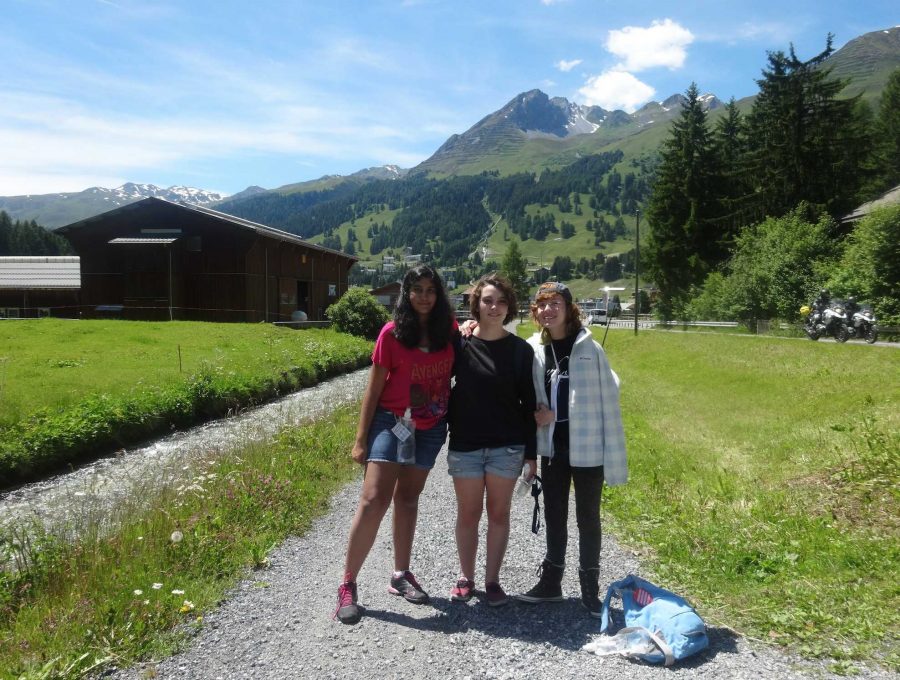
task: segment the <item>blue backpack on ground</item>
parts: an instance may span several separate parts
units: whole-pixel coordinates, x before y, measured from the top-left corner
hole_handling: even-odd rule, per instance
[[[652,663],[662,663],[669,666],[708,647],[709,643],[705,623],[691,606],[681,597],[634,575],[628,575],[623,579],[613,583],[609,586],[601,613],[601,634],[608,630],[610,601],[615,594],[622,598],[625,626],[614,637],[618,639],[616,652]],[[610,653],[613,646],[608,638],[594,644],[594,648],[589,650],[599,654]]]

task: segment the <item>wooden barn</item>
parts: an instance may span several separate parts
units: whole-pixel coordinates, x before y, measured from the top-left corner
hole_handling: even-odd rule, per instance
[[[34,318],[50,316],[75,318],[79,316],[79,299],[80,281],[79,258],[74,256],[0,256],[0,318]]]
[[[313,244],[293,234],[208,209],[154,198],[148,198],[57,229],[58,233],[68,238],[81,259],[81,300],[83,316],[152,320],[170,319],[245,322],[280,322],[306,317],[311,321],[325,321],[325,309],[342,295],[348,287],[348,271],[358,258]]]

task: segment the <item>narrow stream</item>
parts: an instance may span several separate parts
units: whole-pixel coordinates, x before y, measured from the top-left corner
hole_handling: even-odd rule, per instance
[[[178,431],[140,448],[119,451],[116,455],[100,459],[70,472],[0,493],[0,528],[39,522],[51,531],[68,533],[67,528],[85,526],[87,517],[103,517],[113,512],[118,504],[149,487],[157,488],[184,483],[192,472],[190,462],[212,459],[223,452],[251,442],[268,440],[280,429],[323,417],[340,406],[356,402],[363,393],[368,377],[368,369],[360,369],[231,417],[210,422],[185,431]]]

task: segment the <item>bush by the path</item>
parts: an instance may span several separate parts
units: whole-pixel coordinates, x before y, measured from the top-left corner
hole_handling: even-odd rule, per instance
[[[328,307],[326,314],[334,325],[335,329],[353,335],[374,340],[386,322],[390,320],[390,315],[386,308],[382,305],[364,288],[356,287],[349,289],[337,302]]]

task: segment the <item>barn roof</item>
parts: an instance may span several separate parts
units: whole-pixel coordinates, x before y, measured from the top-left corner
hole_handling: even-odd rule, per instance
[[[850,213],[841,218],[841,222],[850,222],[858,220],[864,217],[874,210],[880,208],[888,207],[893,205],[900,204],[900,184],[873,200],[863,204]]]
[[[94,224],[115,217],[125,217],[133,212],[145,209],[149,206],[157,206],[161,204],[193,213],[199,214],[211,219],[252,231],[262,236],[300,245],[313,250],[336,255],[352,261],[358,261],[358,257],[349,255],[343,252],[314,244],[294,234],[204,207],[178,202],[172,202],[156,197],[149,197],[85,219],[58,228],[54,232],[64,235],[69,232],[90,227]]]
[[[80,258],[76,256],[0,256],[0,289],[32,290],[37,289],[81,289],[80,271]]]

